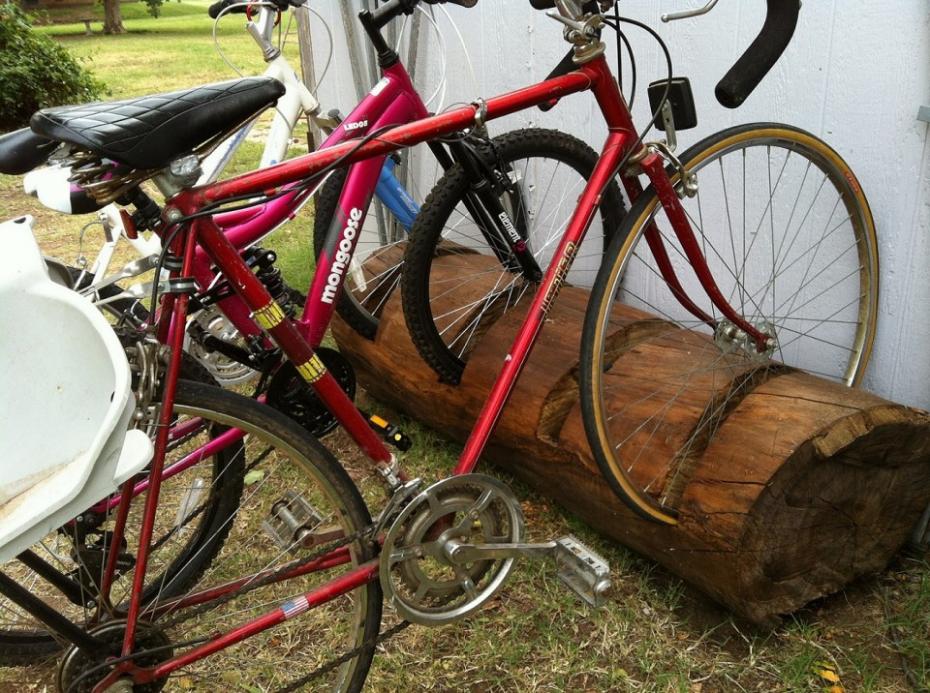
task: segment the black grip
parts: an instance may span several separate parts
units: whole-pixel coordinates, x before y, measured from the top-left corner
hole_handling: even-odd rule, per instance
[[[715,95],[720,104],[728,108],[736,108],[742,105],[776,63],[792,39],[798,20],[801,5],[800,0],[767,0],[768,8],[765,22],[758,36],[715,88]]]
[[[530,4],[534,9],[538,10],[555,9],[556,5],[554,0],[530,0]],[[596,0],[587,0],[582,3],[582,9],[587,13],[595,13],[601,11]]]
[[[217,18],[223,10],[232,5],[242,1],[240,0],[218,0],[218,1],[210,5],[208,11],[209,16],[213,19]],[[243,4],[243,6],[234,8],[228,12],[230,13],[246,13],[246,8]]]

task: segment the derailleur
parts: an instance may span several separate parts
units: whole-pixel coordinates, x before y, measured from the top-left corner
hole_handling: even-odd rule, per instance
[[[609,566],[605,560],[572,537],[541,543],[525,543],[524,538],[524,518],[518,501],[503,483],[486,475],[471,474],[446,478],[421,492],[403,508],[386,533],[380,559],[380,582],[388,600],[403,618],[422,625],[442,625],[464,618],[489,601],[500,589],[512,571],[518,557],[554,558],[560,580],[591,606],[601,606],[610,587]]]

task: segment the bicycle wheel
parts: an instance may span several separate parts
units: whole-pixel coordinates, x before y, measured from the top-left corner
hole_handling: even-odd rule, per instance
[[[637,200],[606,255],[585,320],[580,375],[584,424],[597,463],[615,491],[643,516],[670,523],[690,474],[688,460],[700,455],[729,412],[752,387],[792,367],[850,385],[858,383],[867,364],[875,332],[878,294],[878,250],[870,208],[852,171],[836,153],[816,137],[795,128],[774,124],[754,124],[729,129],[705,139],[680,157],[697,178],[698,194],[682,201],[715,281],[738,315],[774,339],[772,350],[764,355],[715,309],[692,269],[655,193],[650,189]],[[670,286],[667,265],[673,266],[684,295],[694,303],[690,310]],[[630,365],[651,358],[648,376]],[[657,262],[657,246],[665,246],[669,263]]]
[[[175,596],[190,588],[204,572],[223,546],[229,531],[229,520],[237,511],[243,486],[244,465],[240,444],[206,458],[163,482],[160,521],[153,538],[154,546],[149,571],[153,577],[147,581],[144,599],[148,601],[160,592],[164,596]],[[104,504],[84,512],[76,521],[49,534],[30,549],[36,557],[70,580],[74,587],[70,596],[56,589],[31,567],[20,561],[12,561],[0,569],[30,589],[75,623],[91,624],[95,619],[100,577],[110,548],[109,541],[115,519],[115,506]],[[4,598],[0,600],[0,665],[13,666],[35,663],[36,658],[57,653],[63,646],[43,625]],[[129,597],[140,520],[135,521],[127,525],[125,545],[120,547],[120,573],[111,590],[112,603],[119,605]],[[208,378],[197,363],[185,361],[185,371]],[[146,494],[141,490],[132,511],[138,515]],[[199,513],[185,512],[182,508],[203,506]],[[174,448],[184,441],[175,441]]]
[[[169,608],[164,597],[152,599],[141,616],[158,624],[176,621],[167,634],[173,642],[212,637],[217,630],[231,629],[327,583],[376,555],[369,540],[351,538],[372,523],[361,495],[343,468],[308,432],[286,416],[260,403],[227,391],[182,383],[175,409],[179,427],[190,420],[211,422],[211,427],[201,427],[198,438],[192,438],[175,454],[186,455],[229,427],[245,432],[244,453],[246,469],[245,488],[238,513],[229,520],[229,540],[188,593],[218,588],[232,580],[244,580],[243,587],[230,593],[230,602],[215,607]],[[236,671],[234,686],[244,690],[274,690],[354,648],[361,648],[355,657],[313,682],[321,689],[352,691],[361,690],[374,653],[381,615],[381,591],[376,581],[313,609],[241,644],[238,649],[223,651],[178,673],[197,682],[217,671]],[[279,570],[341,538],[348,540],[344,559],[288,580],[257,587],[259,574]],[[287,643],[287,666],[282,666],[281,643]]]
[[[459,164],[447,173],[428,197],[414,225],[406,251],[401,282],[404,314],[412,339],[423,358],[445,382],[458,383],[470,354],[486,330],[510,309],[529,305],[539,283],[523,272],[509,246],[504,250],[486,225],[474,219],[467,206],[474,204],[469,179]],[[533,257],[544,272],[599,157],[589,146],[569,135],[552,130],[527,129],[496,137],[492,148],[483,152],[491,166],[503,169],[513,188],[500,199]],[[592,286],[610,235],[616,229],[623,214],[623,202],[615,182],[610,184],[603,196],[599,211],[577,254],[566,284],[584,287]]]

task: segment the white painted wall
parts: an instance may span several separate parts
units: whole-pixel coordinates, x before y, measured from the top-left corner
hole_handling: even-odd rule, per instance
[[[680,0],[631,0],[624,3],[623,12],[658,29],[671,48],[676,74],[689,76],[696,96],[700,127],[680,135],[682,148],[725,126],[759,120],[783,121],[806,129],[830,142],[855,170],[871,202],[880,238],[882,292],[877,344],[864,386],[884,397],[930,409],[930,185],[930,153],[927,124],[915,119],[920,105],[930,105],[930,4],[925,0],[900,0],[879,3],[862,0],[807,0],[803,6],[799,28],[784,58],[743,107],[733,112],[718,105],[713,96],[714,86],[761,27],[765,3],[760,0],[723,0],[709,16],[662,26],[659,14],[687,6]],[[481,0],[474,10],[449,7],[475,65],[475,81],[471,80],[462,49],[445,15],[435,10],[444,34],[448,59],[446,105],[505,92],[544,78],[566,50],[558,24],[531,9],[527,0]],[[583,138],[599,149],[605,133],[592,98],[584,93],[570,98],[549,114],[531,110],[496,122],[493,132],[537,124],[560,128]],[[348,110],[357,102],[340,15],[340,2],[314,2],[311,6],[327,20],[336,38],[335,59],[319,91],[323,104]],[[638,122],[649,121],[644,84],[665,75],[664,60],[649,38],[632,28],[629,33],[636,51],[640,81],[634,113]],[[433,93],[441,70],[436,38],[424,36],[417,66],[417,82],[423,94]],[[315,55],[320,70],[328,49],[325,33],[314,17]],[[356,12],[366,0],[345,0]]]

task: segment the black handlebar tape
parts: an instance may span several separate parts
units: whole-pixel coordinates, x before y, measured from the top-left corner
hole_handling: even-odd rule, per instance
[[[728,108],[736,108],[742,105],[776,63],[792,39],[797,24],[801,4],[799,0],[767,0],[768,8],[765,22],[758,36],[715,88],[715,95],[720,104]]]
[[[555,9],[556,5],[554,0],[530,0],[530,4],[534,9],[538,10]],[[596,0],[587,0],[581,4],[583,11],[587,13],[595,13],[601,11]]]

